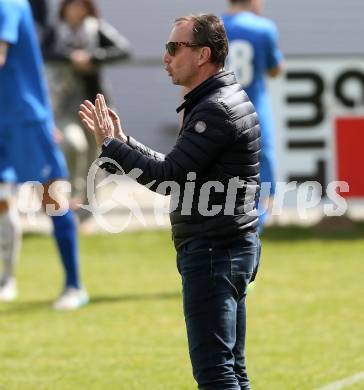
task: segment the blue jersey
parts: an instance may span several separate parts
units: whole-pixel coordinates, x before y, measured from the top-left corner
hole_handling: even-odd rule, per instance
[[[267,71],[276,67],[282,60],[282,55],[277,45],[277,30],[273,22],[267,19],[250,12],[241,12],[236,14],[228,14],[223,16],[223,20],[229,42],[229,54],[226,65],[227,68],[234,71],[238,80],[246,91],[258,111],[262,102],[265,98],[266,93],[265,78]]]
[[[27,0],[0,0],[0,41],[6,42],[9,46],[7,58],[4,66],[0,67],[0,127],[11,124],[30,123],[45,121],[53,122],[48,95],[44,79],[43,71],[43,63],[35,29],[30,6]]]
[[[277,30],[273,22],[267,19],[250,12],[244,12],[229,14],[222,16],[229,42],[229,54],[226,63],[226,68],[233,71],[254,105],[259,118],[261,133],[260,174],[262,184],[266,182],[271,184],[270,189],[270,195],[273,195],[275,191],[275,170],[274,135],[273,117],[270,103],[265,84],[265,78],[268,70],[276,68],[279,65],[283,58],[277,44]],[[264,223],[260,221],[260,225]]]

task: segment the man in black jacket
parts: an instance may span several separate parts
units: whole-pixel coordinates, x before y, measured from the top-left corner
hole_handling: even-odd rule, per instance
[[[174,242],[177,252],[177,266],[182,277],[184,309],[190,353],[194,376],[200,389],[211,390],[250,389],[246,369],[244,352],[245,338],[245,301],[247,284],[255,278],[260,256],[260,242],[256,230],[258,218],[255,207],[259,186],[260,127],[254,107],[236,80],[233,73],[225,72],[223,68],[228,49],[225,31],[221,22],[215,15],[200,15],[180,18],[176,20],[167,44],[164,58],[165,68],[174,84],[184,86],[188,92],[183,103],[176,111],[184,111],[183,125],[175,146],[169,154],[165,155],[155,152],[123,133],[117,117],[106,105],[102,95],[98,95],[95,105],[88,101],[81,105],[80,116],[85,127],[94,132],[97,144],[102,147],[101,157],[114,161],[103,164],[104,168],[114,173],[119,166],[126,174],[138,168],[141,173],[136,179],[141,184],[148,184],[152,190],[165,193],[168,186],[171,190],[173,203],[170,215]]]

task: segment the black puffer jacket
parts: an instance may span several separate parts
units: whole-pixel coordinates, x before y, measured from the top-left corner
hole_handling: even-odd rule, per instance
[[[246,94],[237,82],[233,73],[227,72],[220,72],[205,81],[185,96],[185,102],[177,111],[185,110],[183,124],[176,144],[170,153],[163,155],[153,151],[129,137],[128,145],[114,139],[104,148],[100,157],[108,157],[118,163],[127,173],[134,168],[139,168],[143,172],[136,180],[143,185],[156,181],[150,188],[155,191],[167,187],[160,184],[166,181],[172,181],[179,184],[172,186],[171,212],[170,216],[174,242],[177,249],[187,242],[196,238],[207,238],[225,244],[248,231],[255,230],[257,223],[255,205],[259,187],[260,127],[255,109]]]

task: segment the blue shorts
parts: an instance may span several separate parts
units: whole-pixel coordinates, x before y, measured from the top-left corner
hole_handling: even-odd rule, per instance
[[[24,124],[16,124],[8,127],[2,126],[0,129],[0,182],[10,182],[23,183],[29,181],[38,181],[42,183],[46,183],[52,180],[60,178],[66,178],[68,174],[66,162],[63,153],[53,139],[53,128],[47,121]]]

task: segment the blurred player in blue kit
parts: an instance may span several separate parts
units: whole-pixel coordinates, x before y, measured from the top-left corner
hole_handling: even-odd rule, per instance
[[[234,71],[238,81],[243,87],[254,105],[259,117],[261,129],[261,148],[260,167],[261,183],[269,183],[270,187],[268,191],[263,186],[259,208],[259,230],[262,231],[268,212],[270,203],[275,191],[275,169],[276,161],[274,147],[274,128],[271,107],[265,83],[265,76],[277,77],[282,71],[283,56],[278,47],[278,38],[277,29],[273,22],[261,16],[263,0],[229,0],[230,8],[222,17],[229,42],[229,53],[226,64],[227,69]]]
[[[0,204],[0,258],[4,261],[3,273],[0,280],[0,300],[10,301],[16,298],[17,292],[14,270],[21,239],[21,233],[16,208],[12,199],[17,184],[29,181],[37,181],[43,184],[44,190],[42,201],[44,207],[51,206],[58,210],[60,205],[48,191],[51,185],[59,179],[66,178],[68,173],[63,155],[54,140],[53,135],[55,127],[43,74],[43,66],[30,6],[27,0],[0,0]],[[54,303],[54,308],[60,310],[77,309],[88,301],[87,295],[80,285],[77,231],[74,216],[71,210],[63,209],[61,215],[51,217],[54,229],[54,235],[59,251],[66,277],[64,291]]]

